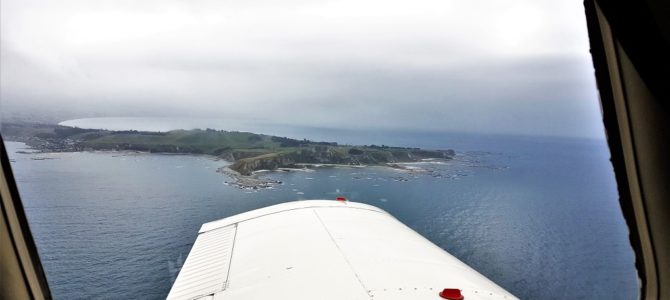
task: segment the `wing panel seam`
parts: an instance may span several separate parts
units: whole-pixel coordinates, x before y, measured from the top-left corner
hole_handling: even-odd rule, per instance
[[[364,290],[365,294],[372,300],[372,296],[370,295],[370,291],[364,284],[351,263],[345,254],[342,250],[337,242],[330,232],[318,213],[313,207],[312,210],[322,226],[327,233],[333,243],[336,247],[339,253],[340,253],[351,270],[359,283]]]

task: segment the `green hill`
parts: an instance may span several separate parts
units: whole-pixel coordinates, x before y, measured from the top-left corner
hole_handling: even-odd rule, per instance
[[[230,168],[244,175],[249,175],[254,171],[262,169],[272,170],[287,167],[294,167],[304,164],[378,165],[401,162],[412,162],[427,158],[450,159],[454,156],[454,150],[425,150],[417,148],[339,145],[331,142],[318,142],[244,132],[215,130],[211,129],[179,130],[165,132],[115,131],[84,129],[52,125],[24,124],[3,124],[3,134],[6,138],[25,142],[33,147],[46,152],[57,152],[95,150],[128,150],[158,153],[181,153],[214,155],[233,162]]]

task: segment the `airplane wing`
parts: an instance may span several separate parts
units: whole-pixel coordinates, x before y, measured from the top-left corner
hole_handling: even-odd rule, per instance
[[[167,298],[172,299],[515,299],[517,298],[479,273],[418,234],[381,209],[369,205],[346,201],[311,200],[285,203],[255,210],[204,224]]]

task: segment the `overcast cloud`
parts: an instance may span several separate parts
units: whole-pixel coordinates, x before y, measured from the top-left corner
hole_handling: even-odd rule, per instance
[[[31,0],[5,0],[1,1],[1,99],[4,110],[39,109],[70,112],[73,117],[108,116],[174,116],[252,120],[286,124],[344,128],[394,128],[593,137],[603,136],[581,1],[383,0],[340,0],[336,1],[300,0],[167,0],[153,1]]]

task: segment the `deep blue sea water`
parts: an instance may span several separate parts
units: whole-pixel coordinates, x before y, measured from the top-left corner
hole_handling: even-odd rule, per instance
[[[202,223],[285,201],[343,196],[380,207],[514,294],[524,299],[636,299],[638,287],[633,255],[628,239],[628,232],[622,217],[608,151],[604,141],[538,137],[493,136],[462,134],[357,133],[346,131],[317,132],[306,130],[298,134],[307,138],[363,144],[382,144],[438,148],[455,148],[458,158],[445,164],[423,164],[419,166],[433,170],[431,174],[412,174],[380,167],[358,168],[326,168],[311,172],[274,172],[266,175],[285,183],[275,189],[251,192],[223,184],[229,179],[214,170],[228,163],[205,156],[142,154],[123,152],[91,152],[44,154],[19,154],[25,144],[7,143],[14,173],[52,291],[56,299],[124,299],[133,298],[160,299],[167,295],[181,262],[185,259]]]

